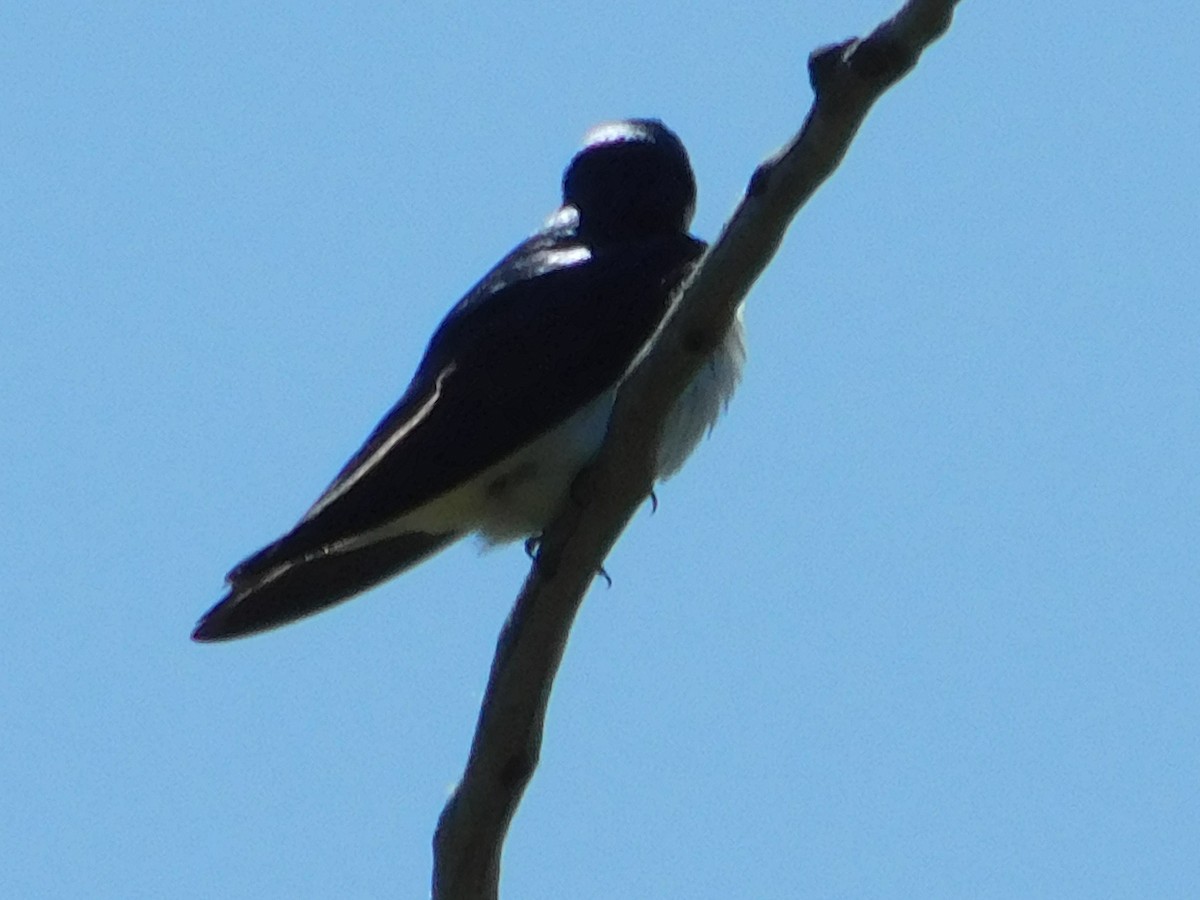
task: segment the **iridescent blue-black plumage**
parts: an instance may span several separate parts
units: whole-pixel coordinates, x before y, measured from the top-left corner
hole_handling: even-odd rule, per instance
[[[695,201],[695,183],[687,156],[677,137],[656,120],[629,120],[596,127],[563,175],[564,205],[543,229],[518,246],[465,295],[436,330],[408,389],[295,528],[234,568],[228,575],[229,592],[199,623],[192,637],[208,642],[269,629],[339,602],[407,568],[472,530],[504,532],[490,526],[512,478],[528,479],[520,490],[562,493],[565,473],[578,470],[597,438],[580,413],[611,394],[665,315],[673,291],[705,246],[687,233]],[[579,451],[575,437],[557,439],[555,431],[586,428],[588,446]],[[535,531],[547,523],[514,514],[520,530]],[[561,472],[545,456],[584,453],[565,461]],[[543,456],[521,456],[533,444]],[[521,462],[511,472],[503,469],[509,459]]]

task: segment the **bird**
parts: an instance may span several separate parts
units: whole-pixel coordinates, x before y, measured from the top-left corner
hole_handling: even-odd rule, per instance
[[[706,244],[689,233],[696,200],[696,182],[686,149],[676,134],[657,119],[630,119],[605,122],[589,130],[562,177],[562,206],[467,292],[437,327],[407,389],[294,528],[229,570],[226,594],[199,621],[191,635],[196,642],[214,642],[258,633],[322,611],[401,573],[471,533],[490,545],[539,536],[568,495],[574,478],[599,453],[618,390],[668,314],[674,292],[704,252]],[[664,423],[657,461],[658,481],[675,474],[725,409],[738,383],[746,356],[741,313],[675,404]]]

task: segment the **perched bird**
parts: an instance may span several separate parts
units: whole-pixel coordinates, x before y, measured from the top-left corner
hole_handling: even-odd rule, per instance
[[[293,530],[235,566],[227,575],[228,593],[199,622],[191,637],[207,642],[249,635],[315,613],[392,577],[471,532],[495,543],[539,534],[554,515],[578,472],[595,456],[604,437],[617,390],[668,311],[672,293],[706,246],[688,233],[697,191],[687,153],[677,136],[657,120],[634,119],[603,124],[591,130],[563,176],[563,203],[542,228],[505,257],[454,307],[434,333],[408,389]],[[734,326],[676,404],[666,424],[658,458],[658,478],[674,475],[719,415],[736,387],[745,354],[740,322]]]

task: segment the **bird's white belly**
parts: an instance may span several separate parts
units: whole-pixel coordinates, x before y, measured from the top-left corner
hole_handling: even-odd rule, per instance
[[[554,515],[578,472],[596,455],[605,435],[615,395],[613,389],[604,393],[562,423],[468,481],[395,520],[387,528],[388,533],[419,531],[430,533],[477,532],[489,543],[510,541],[540,532]]]
[[[499,543],[538,533],[548,524],[565,499],[576,476],[598,453],[606,433],[616,392],[610,389],[567,420],[509,458],[484,476],[478,530],[487,543]]]
[[[614,386],[559,425],[469,481],[397,519],[385,529],[392,534],[416,531],[431,533],[478,532],[487,543],[501,543],[537,534],[549,523],[565,499],[575,476],[596,456],[605,437],[617,390]],[[665,479],[675,474],[715,423],[735,390],[745,358],[744,335],[740,313],[722,344],[696,375],[668,415],[658,456],[658,479]]]

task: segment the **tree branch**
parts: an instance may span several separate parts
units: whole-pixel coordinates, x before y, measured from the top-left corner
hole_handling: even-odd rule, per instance
[[[441,815],[434,840],[434,900],[497,898],[502,844],[512,816],[538,762],[546,709],[554,679],[584,593],[630,518],[652,489],[660,427],[673,403],[726,332],[750,288],[773,257],[791,220],[840,162],[874,101],[915,66],[921,52],[948,29],[957,0],[911,0],[869,36],[821,48],[809,56],[808,67],[815,98],[802,129],[784,149],[758,167],[737,210],[680,292],[677,305],[648,353],[620,391],[606,441],[596,463],[578,478],[569,503],[545,533],[537,559],[501,633],[465,774]]]

